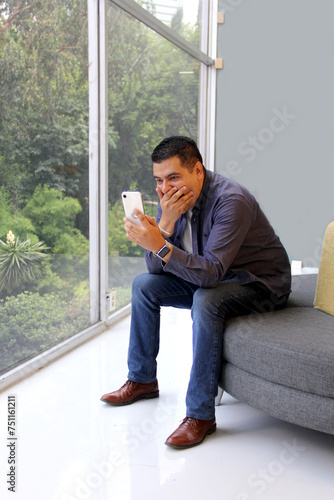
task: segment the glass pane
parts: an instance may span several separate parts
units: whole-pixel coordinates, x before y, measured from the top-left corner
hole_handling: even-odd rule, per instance
[[[87,0],[31,0],[27,2],[12,1],[0,2],[0,255],[0,340],[1,344],[0,371],[2,373],[71,336],[89,325],[88,222],[88,119]]]
[[[127,240],[122,221],[124,215],[121,200],[121,192],[125,190],[140,190],[143,196],[146,213],[155,217],[158,203],[158,197],[155,190],[150,156],[155,146],[164,138],[173,135],[187,135],[197,140],[199,81],[200,63],[124,12],[111,4],[108,13],[109,31],[109,187],[109,287],[112,298],[116,297],[116,309],[129,302],[131,294],[131,283],[135,275],[146,270],[143,256],[144,252],[141,248]]]
[[[200,31],[202,0],[134,0],[161,21],[179,34],[198,47],[200,46]]]

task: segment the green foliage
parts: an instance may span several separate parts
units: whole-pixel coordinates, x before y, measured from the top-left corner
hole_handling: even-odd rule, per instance
[[[131,283],[126,287],[116,287],[112,290],[115,292],[116,296],[116,304],[115,310],[118,310],[130,303],[132,290]]]
[[[40,263],[41,275],[35,280],[27,271],[17,284],[3,289],[0,296],[14,294],[0,303],[0,340],[6,348],[2,361],[6,367],[19,362],[86,326],[88,314],[88,178],[89,140],[87,0],[0,0],[0,238],[3,242],[11,229],[21,242],[30,240],[30,249],[43,240],[51,251]],[[197,131],[198,85],[200,64],[110,3],[108,9],[109,59],[108,91],[109,95],[108,123],[109,171],[109,253],[124,256],[143,256],[143,250],[127,240],[123,225],[123,210],[120,200],[120,192],[135,182],[144,195],[144,200],[150,200],[149,212],[152,216],[157,198],[153,181],[150,154],[158,142],[168,135],[185,134],[196,139]],[[122,280],[116,279],[118,295],[122,302],[130,299],[130,289],[121,285],[132,281],[131,267],[119,263]],[[198,31],[183,25],[181,9],[171,23],[178,33],[197,45]],[[149,9],[155,12],[155,2],[150,0]]]
[[[166,136],[182,134],[197,138],[197,121],[199,69],[199,63],[147,28],[137,21],[131,19],[115,6],[111,6],[109,10],[109,91],[109,129],[112,140],[109,147],[109,200],[112,206],[119,198],[120,193],[135,180],[138,184],[139,189],[152,199],[156,198],[150,155],[154,147]],[[197,35],[192,31],[183,29],[182,35],[194,42]]]
[[[69,232],[64,233],[58,240],[53,248],[53,253],[59,254],[82,255],[87,255],[89,251],[89,243],[87,239],[78,229],[74,228]]]
[[[71,280],[65,281],[64,278],[60,272],[54,272],[52,262],[54,256],[48,254],[45,259],[41,262],[41,274],[38,279],[33,282],[28,283],[23,283],[21,287],[13,291],[13,296],[28,290],[32,292],[39,292],[41,295],[49,293],[57,293],[63,295],[65,294],[65,290],[72,287],[72,283]],[[7,296],[10,294],[6,294]]]
[[[88,308],[86,303],[75,301],[68,302],[55,294],[47,294],[42,296],[37,293],[25,292],[15,297],[9,297],[5,300],[0,300],[0,342],[3,347],[0,359],[0,372],[6,371],[9,366],[14,366],[65,339],[74,332],[84,329],[88,324]]]
[[[20,293],[27,289],[33,292],[39,292],[41,295],[44,294],[56,293],[65,299],[69,303],[75,298],[81,297],[87,304],[89,300],[89,260],[88,255],[82,256],[63,254],[48,254],[46,259],[42,263],[42,276],[28,287],[22,288],[15,293]],[[84,288],[86,291],[84,298],[81,292]]]
[[[88,71],[87,0],[32,0],[28,1],[11,0],[0,3],[0,183],[9,192],[8,213],[19,219],[11,227],[21,238],[42,239],[55,251],[80,253],[81,244],[87,248],[79,234],[67,230],[61,242],[58,229],[53,236],[49,228],[43,231],[36,218],[32,219],[23,210],[38,186],[46,185],[79,202],[82,209],[75,217],[74,227],[88,238]],[[196,138],[199,70],[200,64],[152,31],[128,16],[114,5],[110,5],[108,13],[109,53],[109,201],[112,209],[122,190],[136,180],[139,189],[151,199],[156,198],[152,176],[150,154],[155,145],[165,136],[173,134],[186,134]],[[172,21],[173,29],[197,46],[198,31],[183,25],[181,8]],[[151,1],[148,8],[154,13],[155,2]],[[0,229],[4,234],[9,229],[1,223]]]
[[[47,183],[71,196],[79,191],[79,173],[87,172],[88,142],[87,18],[85,0],[69,2],[65,0],[32,0],[28,3],[18,1],[12,2],[1,2],[4,9],[0,23],[5,27],[0,38],[0,147],[2,158],[0,158],[0,180],[8,186],[12,195],[19,198],[18,203],[26,200],[38,184]]]
[[[77,199],[65,196],[58,190],[45,185],[37,186],[33,195],[26,205],[22,212],[25,216],[29,218],[37,229],[38,237],[46,243],[51,248],[54,253],[75,253],[82,254],[87,252],[88,248],[88,243],[86,239],[75,226],[75,217],[81,210],[80,202]]]
[[[30,239],[33,243],[37,243],[38,238],[35,232],[35,229],[30,219],[26,217],[19,211],[15,211],[8,194],[7,193],[4,188],[0,188],[0,239],[5,239],[8,232],[10,230],[22,240],[25,239]]]
[[[22,279],[35,280],[40,274],[40,262],[45,256],[44,251],[48,249],[43,242],[32,244],[30,240],[20,242],[19,238],[15,238],[14,234],[10,231],[7,236],[7,242],[0,241],[0,292],[6,287],[6,291],[8,292]]]
[[[121,200],[115,202],[114,206],[111,208],[109,208],[108,221],[108,246],[110,255],[117,253],[121,256],[144,256],[144,250],[140,247],[134,243],[128,240],[125,232],[123,219],[124,217],[124,211],[123,206]]]

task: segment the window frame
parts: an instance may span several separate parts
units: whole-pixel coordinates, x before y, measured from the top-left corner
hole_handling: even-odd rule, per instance
[[[129,314],[131,310],[130,304],[109,316],[108,303],[108,135],[108,55],[107,10],[109,2],[117,6],[155,31],[185,52],[201,62],[199,106],[198,143],[206,166],[209,170],[214,170],[214,153],[216,93],[216,71],[215,64],[217,45],[217,26],[218,0],[203,0],[202,5],[202,32],[200,49],[191,44],[147,11],[133,0],[87,0],[88,35],[89,97],[89,267],[90,317],[91,326],[13,369],[0,376],[0,390],[27,377],[56,359],[103,331],[109,326]]]

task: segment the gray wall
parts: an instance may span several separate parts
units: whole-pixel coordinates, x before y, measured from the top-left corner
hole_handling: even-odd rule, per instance
[[[216,171],[232,178],[246,187],[255,195],[285,246],[291,259],[302,260],[304,266],[317,267],[319,262],[321,243],[326,226],[334,217],[334,198],[333,194],[334,174],[334,60],[333,56],[334,40],[334,2],[330,0],[228,0],[219,2],[219,10],[225,12],[225,24],[218,27],[218,57],[224,58],[224,69],[218,71],[217,84]]]

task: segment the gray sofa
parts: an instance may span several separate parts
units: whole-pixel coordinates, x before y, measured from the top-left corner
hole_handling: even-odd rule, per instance
[[[286,421],[330,434],[334,434],[334,316],[313,308],[313,303],[317,282],[317,274],[303,274],[292,277],[292,292],[285,310],[228,319],[224,336],[224,356],[219,386],[225,391],[238,400]]]

